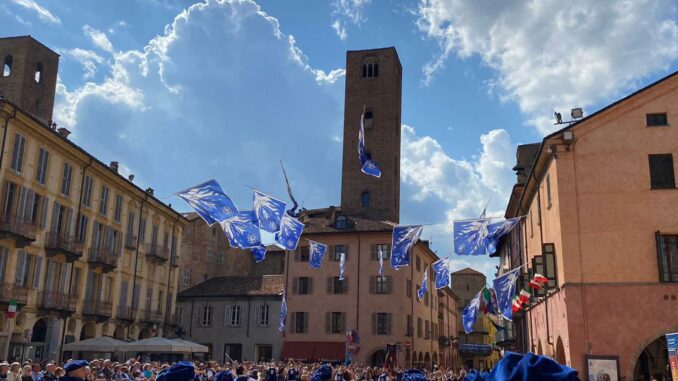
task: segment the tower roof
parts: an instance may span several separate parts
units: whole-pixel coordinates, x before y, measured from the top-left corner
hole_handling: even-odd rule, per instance
[[[463,269],[452,273],[452,275],[480,275],[484,277],[486,276],[482,273],[478,271],[468,267]]]

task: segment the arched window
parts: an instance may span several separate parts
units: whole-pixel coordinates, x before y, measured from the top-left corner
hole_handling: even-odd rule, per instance
[[[42,75],[43,71],[43,67],[42,63],[37,63],[36,66],[35,70],[34,79],[36,83],[41,83]]]
[[[364,191],[361,196],[361,203],[362,207],[367,208],[371,206],[371,195],[369,191]]]
[[[379,69],[378,64],[374,59],[370,59],[364,63],[363,66],[363,73],[362,73],[364,78],[378,77],[378,73]]]
[[[7,55],[4,60],[4,65],[2,74],[3,77],[7,77],[11,75],[12,67],[12,62],[13,60],[11,55]]]

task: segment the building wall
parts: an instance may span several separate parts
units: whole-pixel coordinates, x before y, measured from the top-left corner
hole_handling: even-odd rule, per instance
[[[1,329],[12,343],[10,358],[26,347],[36,322],[44,318],[49,328],[42,358],[57,359],[62,335],[69,341],[96,336],[109,335],[124,338],[163,332],[163,324],[172,325],[177,282],[176,265],[180,256],[181,236],[185,221],[179,214],[133,185],[102,163],[95,161],[56,132],[20,112],[9,122],[2,157],[1,173],[2,217],[0,249],[6,251],[4,267],[0,266],[2,281],[2,308],[6,309],[9,298],[22,300],[17,317],[6,322]],[[21,187],[41,197],[35,210],[37,224],[21,219],[18,206],[21,202]],[[112,230],[109,250],[93,250],[94,221]],[[11,168],[16,133],[26,139],[21,173]],[[43,185],[37,178],[40,148],[49,152]],[[83,204],[82,180],[84,176],[92,177],[93,183],[89,207]],[[65,162],[73,168],[69,195],[61,194]],[[0,119],[3,123],[14,112],[10,103],[0,103]],[[32,256],[25,277],[18,275],[23,252]],[[143,216],[146,221],[145,240],[137,242],[139,234],[139,216],[143,203]],[[109,188],[106,214],[100,212],[102,184]],[[7,207],[8,182],[15,184],[17,190],[11,209]],[[22,248],[20,239],[9,232],[22,230],[21,236],[30,236],[34,241]],[[64,207],[62,218],[55,217],[55,201]],[[119,222],[116,218],[116,196],[121,196]],[[135,284],[139,290],[135,305],[132,309],[133,289]],[[79,214],[88,218],[86,229],[81,228]],[[153,225],[158,229],[156,245],[152,245]],[[130,230],[128,220],[132,212],[136,216]],[[69,259],[63,247],[77,254]],[[80,243],[76,238],[82,229],[84,240]],[[4,357],[9,347],[6,342],[1,349]],[[105,247],[103,231],[99,247]],[[122,293],[124,281],[127,285],[126,297]],[[101,259],[109,264],[103,267]],[[45,198],[50,202],[43,207]]]
[[[218,361],[228,361],[224,354],[226,344],[242,344],[242,361],[259,361],[255,356],[255,346],[260,345],[272,345],[272,359],[279,359],[281,348],[281,339],[282,335],[278,330],[281,300],[281,296],[259,296],[252,297],[191,298],[179,300],[178,305],[181,316],[180,321],[186,332],[185,339],[205,345],[211,348],[208,358]],[[241,324],[237,326],[230,326],[227,317],[227,308],[233,305],[239,305],[242,312]],[[209,305],[214,309],[211,324],[203,327],[199,322],[200,307]],[[260,325],[257,319],[258,307],[265,304],[269,306],[269,317],[267,325]]]

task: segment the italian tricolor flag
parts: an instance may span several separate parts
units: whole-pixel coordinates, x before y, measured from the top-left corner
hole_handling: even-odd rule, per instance
[[[512,312],[515,313],[516,313],[521,310],[522,306],[522,302],[521,302],[519,297],[517,296],[516,295],[513,299],[512,308]]]
[[[534,273],[533,281],[543,284],[548,283],[548,278],[538,273],[536,273],[535,275]]]
[[[18,304],[16,300],[10,300],[8,307],[7,314],[6,313],[7,318],[13,318],[16,316],[17,308]]]
[[[519,295],[519,300],[524,304],[528,302],[530,297],[530,293],[529,292],[525,290],[521,290],[520,294]]]

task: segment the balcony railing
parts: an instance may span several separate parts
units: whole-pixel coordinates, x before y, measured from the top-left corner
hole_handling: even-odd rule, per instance
[[[83,307],[83,315],[89,315],[99,317],[97,318],[107,319],[112,317],[112,303],[98,300],[94,299],[85,299]]]
[[[75,236],[69,236],[64,233],[50,231],[45,238],[45,252],[48,257],[54,256],[60,254],[64,254],[67,262],[72,262],[78,260],[82,255],[82,243],[76,242]]]
[[[26,305],[28,298],[28,287],[22,287],[12,283],[4,283],[0,285],[0,303],[8,303],[13,300],[20,304]]]
[[[129,235],[128,235],[125,240],[125,242],[124,244],[126,249],[134,250],[136,249],[137,241],[137,236]]]
[[[77,295],[69,295],[65,293],[61,292],[47,291],[38,293],[38,303],[42,309],[59,311],[62,312],[75,312],[77,304]]]
[[[132,321],[136,320],[137,310],[137,309],[127,306],[119,306],[117,310],[116,317],[121,320]]]
[[[169,251],[168,249],[157,244],[145,244],[144,252],[149,259],[163,262],[169,260]]]
[[[17,248],[23,248],[36,240],[36,236],[37,226],[24,218],[12,214],[8,215],[0,215],[0,239],[11,238],[15,239],[15,244]]]
[[[139,316],[139,320],[143,322],[152,323],[161,323],[162,321],[162,313],[158,311],[152,310],[147,310],[141,310]]]
[[[117,253],[112,249],[107,248],[103,247],[91,247],[89,253],[88,262],[92,265],[101,268],[102,272],[106,273],[112,271],[117,267],[118,257]]]

